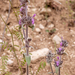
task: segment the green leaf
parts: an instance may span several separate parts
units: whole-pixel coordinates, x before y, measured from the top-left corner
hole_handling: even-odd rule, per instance
[[[65,53],[64,51],[63,55],[67,55],[66,51]]]
[[[20,61],[22,62],[22,66],[26,65],[25,64],[25,61]]]
[[[29,26],[33,31],[35,27],[34,25],[33,25],[34,26]]]
[[[7,71],[5,75],[12,75],[10,74],[12,73]]]
[[[52,74],[52,72],[48,72],[48,74]]]
[[[18,68],[21,69],[21,67]]]
[[[23,51],[20,53],[23,54]]]
[[[0,44],[3,44],[3,42],[0,42]]]
[[[53,34],[56,30],[57,29],[53,29],[49,32],[53,32]]]
[[[31,53],[28,54],[33,55]]]
[[[31,56],[25,56],[26,61],[29,67],[31,60]]]
[[[19,45],[15,45],[13,46],[19,47]]]
[[[44,62],[43,65],[44,69],[46,65],[46,62]]]
[[[46,32],[49,32],[49,30],[46,30]]]
[[[41,64],[38,68],[37,72],[39,72],[41,67]]]
[[[5,45],[4,49],[8,48],[6,47]]]
[[[68,1],[71,3],[72,3],[72,1]]]
[[[57,29],[53,29],[53,32],[57,31],[55,30]]]
[[[59,68],[60,67],[55,67],[55,71],[58,75]]]

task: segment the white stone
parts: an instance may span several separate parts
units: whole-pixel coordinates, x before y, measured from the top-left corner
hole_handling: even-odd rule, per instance
[[[0,43],[2,43],[3,42],[0,38]]]
[[[74,43],[75,45],[75,42],[73,42]]]
[[[44,26],[41,24],[39,25],[40,29],[44,29]]]
[[[0,38],[0,50],[1,48],[1,47],[3,43],[3,42]]]
[[[31,61],[34,61],[40,58],[41,57],[45,57],[46,55],[49,51],[49,49],[47,48],[43,48],[45,49],[41,49],[36,51],[30,52],[32,54],[31,57]]]
[[[7,34],[7,36],[11,36],[11,34]]]
[[[57,35],[55,35],[52,40],[55,42],[57,43],[55,44],[60,44],[61,38]]]
[[[48,73],[48,70],[47,71]]]
[[[58,30],[56,27],[56,32]]]
[[[34,36],[37,38],[41,37],[37,35],[38,36]]]
[[[74,46],[75,46],[75,45],[71,45]]]
[[[71,30],[70,29],[71,34],[74,34],[75,36],[75,31]]]
[[[47,27],[51,28],[54,27],[54,24],[52,24]]]
[[[7,53],[3,53],[2,56],[3,56]]]
[[[39,32],[42,31],[38,28],[34,29],[37,31],[35,32]]]
[[[49,13],[51,12],[51,9],[49,8],[45,9],[47,8],[43,8],[41,11],[42,14]]]
[[[13,61],[9,59],[7,61],[8,66],[9,65],[13,64]]]
[[[33,71],[30,72],[33,73]]]
[[[36,8],[33,8],[32,11],[36,11]]]
[[[63,3],[59,2],[61,0],[57,1],[59,0],[53,0],[56,2],[60,4],[61,4]]]

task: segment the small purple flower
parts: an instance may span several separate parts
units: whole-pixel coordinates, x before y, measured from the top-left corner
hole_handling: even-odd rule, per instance
[[[61,52],[62,48],[59,48],[59,52]]]
[[[35,14],[32,16],[35,17],[37,15]]]
[[[59,60],[59,57],[56,58]]]
[[[34,19],[32,17],[32,24],[34,24]]]
[[[32,24],[34,24],[34,18],[36,15],[35,13],[32,18]]]
[[[56,50],[58,55],[63,55],[64,52],[64,48],[59,48]]]

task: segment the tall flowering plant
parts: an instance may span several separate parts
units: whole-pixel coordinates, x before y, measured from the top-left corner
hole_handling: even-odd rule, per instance
[[[48,72],[53,74],[51,75],[54,75],[54,73],[57,73],[57,75],[60,75],[60,69],[63,62],[61,59],[61,57],[64,53],[65,54],[64,50],[66,50],[64,48],[68,46],[68,42],[67,41],[62,39],[60,43],[60,47],[56,50],[56,54],[51,53],[53,52],[49,52],[46,56],[47,57],[46,60],[48,64],[49,62],[51,69],[52,72]],[[51,63],[53,59],[53,56],[54,58],[57,53],[57,55],[61,56],[56,58],[54,60],[54,64],[56,71],[56,72],[53,71]]]
[[[21,15],[18,16],[20,17],[19,24],[20,28],[22,28],[25,41],[25,46],[24,46],[26,49],[26,53],[23,54],[23,55],[25,58],[27,63],[26,70],[26,74],[28,75],[29,72],[27,71],[29,70],[28,67],[31,61],[31,57],[29,55],[29,46],[30,48],[29,43],[31,40],[32,39],[28,38],[28,27],[33,28],[34,26],[34,18],[36,15],[35,13],[32,17],[28,14],[27,10],[28,6],[27,5],[29,1],[30,0],[19,0],[20,2],[21,7],[20,10]],[[25,33],[24,27],[26,27],[26,31]]]

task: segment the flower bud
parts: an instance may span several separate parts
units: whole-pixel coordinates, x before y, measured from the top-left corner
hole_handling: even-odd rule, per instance
[[[68,42],[67,41],[62,39],[61,43],[60,41],[60,46],[67,47],[68,46]]]
[[[20,13],[23,15],[25,15],[25,11],[26,11],[25,7],[22,6],[20,9]]]
[[[46,59],[47,63],[51,63],[54,56],[54,55],[50,50],[49,52],[46,56],[48,57]]]

